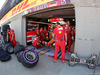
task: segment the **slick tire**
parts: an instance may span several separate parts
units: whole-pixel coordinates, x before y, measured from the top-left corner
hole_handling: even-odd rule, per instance
[[[3,36],[7,37],[5,36],[7,36],[7,31],[3,31]]]
[[[9,25],[4,25],[3,27],[2,25],[2,29],[3,33],[5,30],[6,32],[9,27]]]
[[[13,54],[14,52],[14,45],[10,44],[12,43],[8,43],[5,45],[5,49],[9,54]]]
[[[19,52],[26,50],[25,49],[23,45],[16,45],[18,46],[14,47],[14,52],[15,54]]]
[[[8,53],[1,48],[0,49],[0,59],[8,55]]]
[[[16,52],[17,59],[20,63],[21,61],[21,54],[24,52],[22,51],[17,53]]]
[[[11,57],[8,53],[8,55],[2,58],[1,59],[2,62],[5,62],[10,60],[11,58]]]
[[[21,55],[21,61],[24,66],[28,68],[32,68],[32,67],[36,66],[37,62],[38,64],[39,58],[39,57],[37,53],[31,50],[25,50]]]

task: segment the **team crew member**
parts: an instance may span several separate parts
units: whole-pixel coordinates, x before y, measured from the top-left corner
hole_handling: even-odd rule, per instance
[[[8,40],[8,35],[10,35],[10,40],[13,45],[16,46],[16,43],[14,30],[9,28],[7,31],[7,42]]]
[[[64,26],[65,30],[65,33],[67,36],[68,48],[68,49],[67,53],[70,53],[71,41],[72,41],[71,34],[72,29],[70,25],[70,22],[68,20],[66,23],[66,26]]]
[[[36,31],[36,35],[39,35],[39,26],[37,26]]]
[[[44,35],[45,39],[48,39],[48,30],[47,32],[46,27],[44,27]]]
[[[39,44],[40,39],[39,41],[40,37],[41,36],[38,36],[34,38],[32,43],[33,47],[35,47],[37,49],[41,47],[40,42]]]
[[[58,61],[57,60],[57,57],[59,49],[60,48],[61,48],[62,62],[63,64],[65,61],[65,39],[66,35],[65,34],[64,29],[61,25],[60,27],[60,23],[58,21],[56,25],[57,26],[54,30],[53,33],[53,37],[55,37],[55,47],[54,58],[54,62]],[[67,39],[67,38],[66,37],[66,39]]]
[[[44,39],[44,31],[42,27],[40,29],[40,40],[43,41]]]

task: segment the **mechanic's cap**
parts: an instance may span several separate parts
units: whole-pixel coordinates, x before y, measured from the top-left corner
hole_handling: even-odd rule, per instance
[[[59,21],[58,23],[57,21],[56,26],[60,25]]]

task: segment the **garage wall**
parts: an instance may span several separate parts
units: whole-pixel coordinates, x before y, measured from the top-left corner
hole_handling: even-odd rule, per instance
[[[22,36],[21,24],[21,18],[20,18],[16,20],[13,20],[11,23],[11,28],[14,29],[15,33],[16,42],[17,41],[19,41],[22,45],[22,39],[21,34]]]
[[[16,41],[17,41],[22,45],[26,46],[26,18],[22,16],[23,14],[23,12],[19,14],[6,21],[2,24],[2,26],[10,23],[11,27],[10,25],[11,29],[14,29],[15,33],[15,37]]]
[[[23,24],[22,14],[20,14],[16,16],[11,19],[11,28],[14,29],[15,33],[15,35],[16,41],[17,41],[22,45],[26,45],[25,42],[26,42],[25,39],[24,34],[25,36],[25,27],[24,29],[25,25],[24,27],[25,24]]]
[[[24,15],[22,18],[22,44],[25,46],[27,46],[26,33],[26,17]]]
[[[74,0],[76,1],[72,0],[72,2],[75,6],[76,22],[76,37],[75,48],[75,52],[81,57],[88,57],[92,55],[90,54],[98,54],[100,50],[100,45],[99,47],[100,43],[100,31],[99,33],[100,29],[100,20],[99,22],[100,18],[100,1],[98,0]],[[90,40],[87,40],[88,38]],[[84,38],[83,40],[81,39]],[[86,40],[84,40],[85,38]]]

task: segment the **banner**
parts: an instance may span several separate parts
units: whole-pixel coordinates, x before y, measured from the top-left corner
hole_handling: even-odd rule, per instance
[[[46,8],[47,8],[60,5],[70,4],[70,0],[24,0],[21,2],[12,9],[0,20],[0,24],[9,19],[20,13],[24,11],[24,15],[32,12]]]
[[[54,7],[54,6],[58,6],[62,5],[71,4],[70,0],[55,0],[50,2],[49,2],[36,6],[26,10],[24,13],[24,15],[30,13],[40,10],[47,8]]]
[[[12,9],[0,20],[0,24],[14,16],[26,10],[35,6],[43,4],[54,0],[24,0],[21,2]]]

